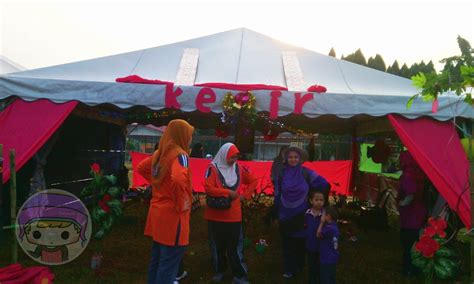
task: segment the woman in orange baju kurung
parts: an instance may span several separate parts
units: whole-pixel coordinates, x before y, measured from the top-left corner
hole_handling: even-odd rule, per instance
[[[173,120],[168,125],[162,137],[158,148],[150,159],[143,161],[138,168],[140,174],[151,179],[152,189],[152,196],[144,234],[153,238],[152,256],[149,267],[148,284],[172,284],[175,280],[178,269],[186,247],[189,243],[189,224],[192,200],[192,186],[189,165],[188,149],[191,143],[194,128],[184,120]]]

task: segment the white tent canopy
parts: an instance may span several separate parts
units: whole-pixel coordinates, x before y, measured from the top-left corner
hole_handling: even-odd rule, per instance
[[[185,49],[198,50],[197,67],[194,80],[195,84],[214,82],[244,84],[261,84],[287,86],[288,78],[282,58],[282,54],[293,53],[298,62],[301,76],[307,86],[317,84],[327,87],[327,94],[314,94],[314,99],[304,106],[303,113],[310,118],[328,114],[344,118],[362,114],[373,116],[381,116],[391,113],[396,113],[412,118],[423,116],[431,116],[439,120],[447,120],[457,116],[474,118],[474,113],[471,107],[464,103],[456,96],[441,96],[438,113],[431,113],[431,104],[415,101],[410,110],[406,108],[406,103],[411,96],[417,93],[410,80],[297,47],[285,44],[261,34],[247,29],[241,28],[199,38],[142,50],[78,62],[20,72],[0,77],[0,99],[16,96],[28,101],[46,98],[59,103],[72,100],[77,100],[88,105],[112,104],[121,108],[144,106],[156,110],[165,108],[165,86],[155,85],[115,83],[115,79],[134,74],[145,78],[176,82]],[[196,111],[195,97],[201,88],[192,86],[180,86],[184,94],[177,98],[184,111]],[[294,108],[294,90],[289,89],[280,99],[279,116],[291,114]],[[268,111],[270,104],[269,91],[255,91],[258,111]],[[221,101],[227,91],[216,89],[217,101],[209,105],[213,112],[222,112]]]
[[[23,67],[4,56],[2,55],[0,55],[0,74],[5,74],[17,72],[25,70],[26,68]]]

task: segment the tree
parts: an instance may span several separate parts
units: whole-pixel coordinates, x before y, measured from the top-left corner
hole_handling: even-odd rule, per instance
[[[436,71],[434,67],[434,65],[431,59],[428,64],[426,66],[424,71],[422,72],[425,73],[435,73]]]
[[[373,62],[374,67],[372,67],[372,68],[385,72],[386,70],[386,65],[381,55],[377,54],[376,55]]]
[[[400,76],[407,78],[410,78],[410,71],[408,67],[405,62],[400,70],[399,75]]]
[[[412,78],[410,77],[417,75],[420,71],[420,67],[418,63],[414,63],[409,69],[409,74],[408,78]]]
[[[369,59],[367,61],[367,67],[369,67],[375,69],[374,64],[374,59],[373,57],[369,57]]]
[[[389,66],[390,72],[387,68],[387,72],[395,75],[400,75],[400,68],[397,60],[396,59],[390,67]]]
[[[353,53],[349,55],[344,58],[341,59],[343,59],[357,64],[366,66],[367,65],[365,57],[362,52],[360,48]]]
[[[442,59],[440,62],[445,64],[442,72],[449,74],[449,78],[450,82],[456,84],[463,81],[461,70],[461,66],[474,66],[473,55],[473,50],[469,42],[460,36],[458,36],[457,39],[458,45],[461,52],[461,55],[454,56]]]
[[[328,55],[334,57],[336,57],[336,53],[333,47],[332,47]]]
[[[416,97],[421,96],[424,101],[430,101],[435,102],[439,96],[449,91],[453,91],[459,96],[465,94],[464,101],[470,105],[474,105],[474,101],[472,97],[472,88],[474,85],[474,51],[471,47],[469,42],[462,37],[458,36],[457,40],[461,55],[445,58],[439,62],[446,64],[440,73],[421,73],[416,75],[411,78],[414,86],[422,91],[414,96],[408,101],[407,106],[410,107]]]

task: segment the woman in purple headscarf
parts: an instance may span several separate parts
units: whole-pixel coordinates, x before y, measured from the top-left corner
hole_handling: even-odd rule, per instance
[[[278,176],[275,185],[275,206],[278,213],[278,217],[280,225],[280,233],[282,238],[284,265],[284,278],[291,278],[296,274],[302,271],[304,266],[305,254],[305,239],[296,234],[304,228],[304,217],[305,213],[309,207],[307,200],[309,190],[318,190],[324,192],[327,196],[330,186],[326,179],[315,172],[307,168],[302,165],[306,159],[307,155],[303,149],[296,147],[289,147],[284,153],[285,160],[285,165]]]

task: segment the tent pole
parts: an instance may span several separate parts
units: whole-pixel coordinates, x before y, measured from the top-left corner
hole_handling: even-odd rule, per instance
[[[10,152],[10,198],[11,220],[11,226],[13,226],[12,233],[12,264],[18,263],[18,258],[17,243],[15,226],[16,220],[17,198],[16,193],[16,181],[15,158],[15,150],[11,149]]]

